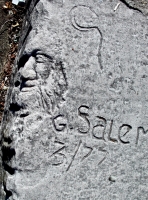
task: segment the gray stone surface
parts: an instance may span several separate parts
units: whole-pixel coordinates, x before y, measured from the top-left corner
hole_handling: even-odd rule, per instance
[[[133,9],[138,10],[145,15],[148,15],[148,0],[121,0],[121,2],[125,3],[125,6],[126,4],[129,8]]]
[[[148,200],[148,194],[148,94],[147,90],[148,80],[148,34],[147,17],[137,10],[132,9],[121,3],[117,7],[118,1],[98,0],[56,0],[50,1],[42,0],[36,3],[32,2],[34,9],[30,9],[30,15],[26,22],[26,31],[22,40],[22,47],[19,51],[12,79],[13,84],[9,91],[2,127],[3,139],[3,163],[5,170],[5,177],[3,189],[7,199],[12,200],[91,200]]]

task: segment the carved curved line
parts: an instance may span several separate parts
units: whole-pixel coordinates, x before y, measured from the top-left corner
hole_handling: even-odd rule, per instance
[[[72,26],[77,30],[87,32],[85,31],[89,31],[91,29],[96,29],[99,33],[101,37],[100,40],[98,51],[98,56],[97,54],[98,60],[99,65],[100,63],[100,68],[103,69],[102,61],[101,56],[101,51],[103,39],[103,35],[100,29],[96,26],[84,27],[80,25],[76,22],[75,16],[76,15],[72,16],[73,9],[74,10],[79,7],[83,7],[87,8],[92,12],[98,17],[98,15],[94,12],[96,11],[94,11],[89,7],[85,5],[81,5],[77,6],[74,6],[70,11],[70,18]]]
[[[58,166],[64,163],[64,159],[63,159],[63,162],[60,162],[52,164],[54,166]],[[65,158],[66,160],[66,156],[62,153],[58,153],[60,156],[64,156],[62,157]]]
[[[118,137],[121,143],[122,142],[124,144],[128,144],[131,142],[127,141],[122,140],[122,138],[123,137],[128,133],[129,133],[129,132],[132,128],[133,127],[127,124],[123,124],[123,125],[119,127],[118,136]],[[125,132],[123,136],[121,138],[120,132],[123,127],[127,126],[125,127],[127,127],[127,131]]]
[[[96,26],[84,27],[78,24],[75,19],[75,15],[72,16],[73,9],[74,10],[77,8],[82,7],[87,8],[93,13],[97,16],[98,19],[100,17],[94,12],[96,11],[94,11],[89,7],[85,5],[80,5],[78,6],[74,6],[70,11],[70,15],[72,26],[78,30],[83,31],[87,31],[91,28],[97,28],[98,30],[98,27]],[[100,29],[99,32],[101,32]]]

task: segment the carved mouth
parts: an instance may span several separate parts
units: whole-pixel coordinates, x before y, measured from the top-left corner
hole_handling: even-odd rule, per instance
[[[21,90],[22,92],[26,92],[32,90],[32,88],[36,86],[37,84],[37,80],[24,80],[26,81],[22,81]]]
[[[35,86],[37,81],[35,80],[29,80],[25,82],[25,86],[27,87],[31,87]]]

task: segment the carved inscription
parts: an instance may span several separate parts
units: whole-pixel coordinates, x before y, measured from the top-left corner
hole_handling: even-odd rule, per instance
[[[93,122],[90,120],[89,111],[90,108],[86,105],[81,105],[78,109],[77,114],[78,112],[78,116],[79,124],[77,128],[78,133],[88,135],[86,134],[91,133],[92,137],[99,141],[99,140],[102,141],[106,142],[109,141],[115,143],[119,142],[123,144],[129,144],[130,142],[127,138],[132,132],[132,126],[128,124],[121,124],[121,126],[119,126],[117,133],[117,138],[113,138],[112,136],[114,121],[112,120],[108,120],[103,117],[98,115],[96,116],[94,116],[97,124],[93,125]],[[67,123],[65,119],[64,115],[59,115],[53,118],[53,123],[55,130],[59,132],[60,131],[62,132],[66,127],[70,127]],[[141,135],[146,135],[148,132],[148,130],[145,130],[145,128],[141,126],[140,125],[137,129],[137,133],[135,135],[135,145],[138,145],[139,138],[143,136]],[[107,126],[110,126],[109,131],[107,131]],[[104,136],[108,135],[107,136],[107,137]]]
[[[69,147],[64,145],[66,144],[62,143],[64,142],[58,141],[53,142],[60,147],[51,155],[51,161],[53,166],[57,166],[61,165],[65,163],[67,164],[66,172],[67,171],[69,171],[72,166],[75,159],[77,155],[80,151],[86,150],[86,152],[88,152],[81,156],[80,161],[80,163],[87,159],[89,159],[93,153],[93,152],[99,156],[101,152],[101,156],[103,156],[103,158],[101,157],[102,158],[98,160],[97,165],[100,165],[106,158],[108,153],[107,150],[102,147],[96,146],[91,146],[87,144],[82,142],[82,140],[79,140],[73,152],[71,153],[73,154],[71,158],[69,163],[66,163],[68,156],[69,158],[69,154],[63,151],[67,148]]]
[[[70,164],[68,166],[67,170],[66,170],[67,172],[70,168],[73,162],[78,151],[82,142],[81,140],[80,140],[77,147],[76,146],[76,150],[73,156],[72,157]]]
[[[55,151],[51,156],[53,159],[53,163],[51,164],[56,166],[62,164],[63,164],[64,160],[66,157],[62,152],[62,150],[66,149],[65,148],[64,143],[59,141],[55,141],[55,143],[59,144],[60,148]]]
[[[64,117],[64,115],[57,115],[59,116],[54,117],[53,121],[54,127],[57,131],[63,131],[65,128],[66,127],[66,123],[62,122],[63,123],[60,123],[60,119]]]
[[[113,124],[113,120],[111,120],[110,128],[108,136],[108,140],[114,142],[118,142],[117,139],[111,137],[112,129]]]
[[[86,132],[87,134],[90,128],[90,123],[87,117],[88,115],[89,117],[88,111],[89,107],[84,105],[83,105],[78,108],[78,112],[79,118],[80,116],[82,121],[82,118],[84,122],[85,120],[86,126],[84,127],[79,127],[78,130],[80,133],[84,133],[85,134]]]
[[[131,143],[128,141],[126,141],[121,138],[124,137],[128,132],[129,134],[129,132],[132,128],[130,125],[124,124],[123,125],[119,127],[119,132],[118,136],[120,141],[125,144]]]
[[[118,128],[117,132],[117,136],[112,136],[114,124],[114,120],[108,120],[105,118],[101,116],[97,115],[98,116],[93,116],[93,120],[92,121],[92,116],[90,116],[90,110],[89,106],[85,105],[81,105],[77,110],[77,116],[78,122],[77,126],[78,127],[72,128],[71,121],[69,125],[64,115],[60,114],[54,117],[53,120],[53,126],[56,131],[60,133],[66,129],[73,129],[77,131],[77,133],[80,137],[83,136],[92,136],[91,139],[95,140],[95,142],[99,141],[103,141],[104,146],[106,142],[111,142],[114,144],[120,143],[124,145],[130,144],[131,143],[130,139],[129,139],[132,134],[132,130],[133,130],[132,126],[128,124],[122,124]],[[86,160],[88,160],[93,155],[95,155],[97,159],[100,154],[101,156],[96,164],[99,165],[104,162],[107,157],[108,152],[104,147],[100,146],[99,147],[99,143],[96,145],[85,142],[81,139],[80,138],[75,146],[75,147],[71,153],[71,158],[69,158],[69,153],[67,153],[66,149],[70,147],[70,143],[66,144],[64,142],[56,141],[55,140],[55,144],[58,146],[56,151],[51,155],[52,161],[52,165],[56,166],[65,164],[66,166],[66,171],[69,171],[72,166],[74,166],[78,156],[79,158],[79,164]],[[148,130],[145,130],[144,127],[140,126],[137,129],[137,133],[135,133],[135,145],[137,146],[140,138],[148,133]]]
[[[92,135],[97,139],[104,140],[105,142],[104,134],[105,136],[105,131],[107,122],[105,118],[99,116],[95,116],[98,118],[98,122],[97,125],[94,126],[92,130]],[[101,135],[98,134],[101,133]]]
[[[136,145],[138,145],[139,138],[141,134],[145,134],[144,135],[148,133],[148,130],[146,130],[142,127],[138,127],[137,130],[137,136],[136,141]]]

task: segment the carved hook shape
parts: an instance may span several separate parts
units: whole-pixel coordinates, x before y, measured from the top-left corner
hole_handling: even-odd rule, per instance
[[[101,51],[103,39],[103,35],[99,27],[99,18],[97,14],[89,7],[84,5],[78,5],[73,7],[70,12],[70,18],[72,26],[76,29],[80,31],[85,31],[85,32],[90,30],[91,29],[95,29],[99,32],[100,36],[100,41],[98,45],[98,52],[97,56],[98,58],[98,62],[100,66],[101,69],[103,69],[102,61],[101,56]]]
[[[75,28],[81,31],[87,31],[91,28],[95,28],[100,29],[98,28],[99,20],[99,19],[97,15],[91,8],[84,5],[78,5],[80,6],[76,6],[72,8],[70,12],[71,22],[74,27]]]

